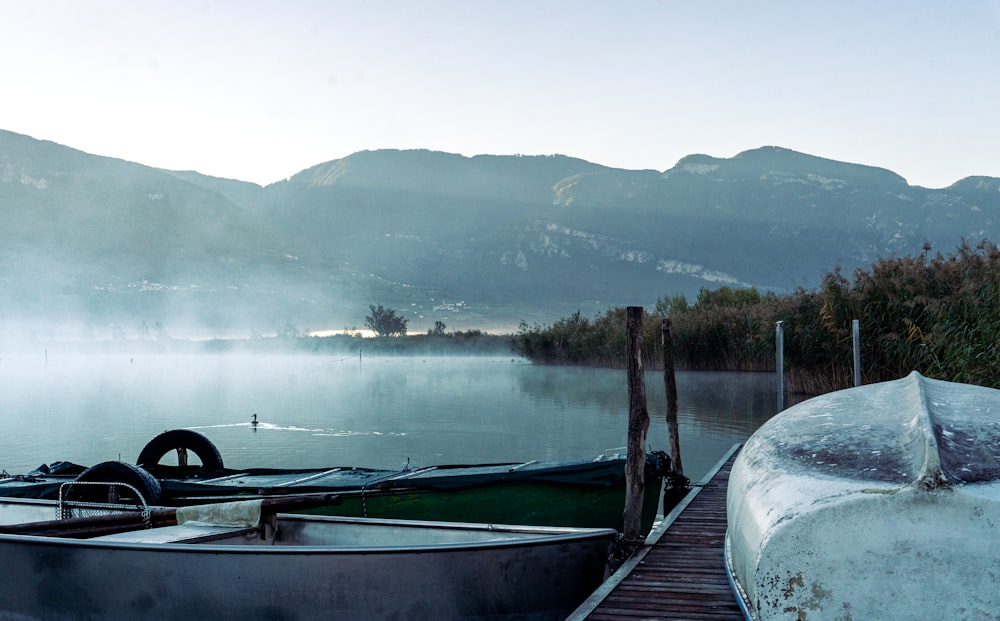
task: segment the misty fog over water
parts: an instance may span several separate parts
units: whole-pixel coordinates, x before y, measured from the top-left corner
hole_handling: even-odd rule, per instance
[[[66,356],[40,353],[32,356],[0,356],[0,469],[21,474],[45,463],[66,459],[86,466],[113,459],[134,462],[146,442],[165,429],[192,428],[208,436],[218,447],[228,467],[299,467],[354,466],[395,468],[450,463],[478,463],[586,458],[627,444],[628,400],[624,370],[534,366],[519,358],[274,356],[152,355]],[[686,475],[699,479],[732,444],[743,441],[776,410],[773,374],[678,373],[680,436]],[[649,371],[646,386],[651,421],[647,444],[654,449],[667,450],[663,375]]]

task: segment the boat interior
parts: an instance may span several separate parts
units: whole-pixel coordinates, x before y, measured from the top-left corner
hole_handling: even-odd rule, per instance
[[[246,507],[259,500],[224,504],[236,514],[229,518],[217,509],[222,505],[199,505],[194,512],[177,513],[175,509],[156,509],[99,516],[63,518],[67,510],[55,501],[24,499],[7,499],[0,503],[0,534],[41,535],[120,544],[208,544],[212,545],[344,548],[412,548],[416,546],[462,546],[531,540],[560,535],[591,532],[592,529],[559,528],[336,517],[263,512],[258,507],[250,520],[245,519]],[[170,519],[150,522],[149,515],[170,514]],[[200,515],[215,521],[198,520]]]

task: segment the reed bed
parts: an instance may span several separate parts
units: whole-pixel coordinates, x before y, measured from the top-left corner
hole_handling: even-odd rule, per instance
[[[927,245],[919,256],[883,259],[846,277],[839,267],[825,274],[818,290],[801,288],[787,295],[763,294],[754,289],[722,287],[711,291],[703,289],[693,304],[681,295],[659,300],[644,324],[643,352],[646,368],[658,368],[662,360],[659,318],[668,317],[672,320],[675,368],[698,370],[773,371],[775,367],[775,324],[782,320],[789,391],[813,395],[851,386],[854,378],[852,321],[860,320],[862,380],[866,383],[898,378],[916,370],[927,376],[1000,388],[1000,249],[987,239],[974,246],[963,242],[951,255],[933,254]],[[613,308],[591,320],[576,313],[547,327],[522,325],[516,342],[521,353],[537,363],[623,367],[625,358],[625,308]]]

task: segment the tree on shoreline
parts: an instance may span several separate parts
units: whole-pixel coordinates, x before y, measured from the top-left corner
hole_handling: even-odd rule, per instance
[[[387,308],[380,304],[378,306],[370,305],[371,315],[366,316],[365,321],[365,325],[374,332],[377,337],[384,337],[405,336],[407,332],[407,319],[398,315],[395,309]]]

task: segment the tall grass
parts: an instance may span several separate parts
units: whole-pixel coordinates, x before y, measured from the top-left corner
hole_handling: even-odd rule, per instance
[[[761,294],[754,289],[721,288],[713,291],[702,290],[692,305],[682,295],[659,301],[644,324],[644,364],[654,368],[661,360],[659,318],[668,316],[672,319],[675,366],[681,369],[760,371],[775,369],[775,323],[783,321],[786,366],[791,391],[814,394],[847,387],[854,382],[852,320],[860,320],[862,377],[865,383],[897,378],[915,370],[933,377],[1000,388],[1000,250],[991,242],[985,240],[974,247],[965,242],[950,255],[934,254],[927,245],[919,256],[883,259],[846,277],[838,267],[826,274],[817,290],[801,288],[787,295]],[[583,364],[618,367],[624,365],[624,308],[614,308],[590,321],[577,313],[548,327],[522,325],[517,342],[522,353],[537,362],[547,364]]]

